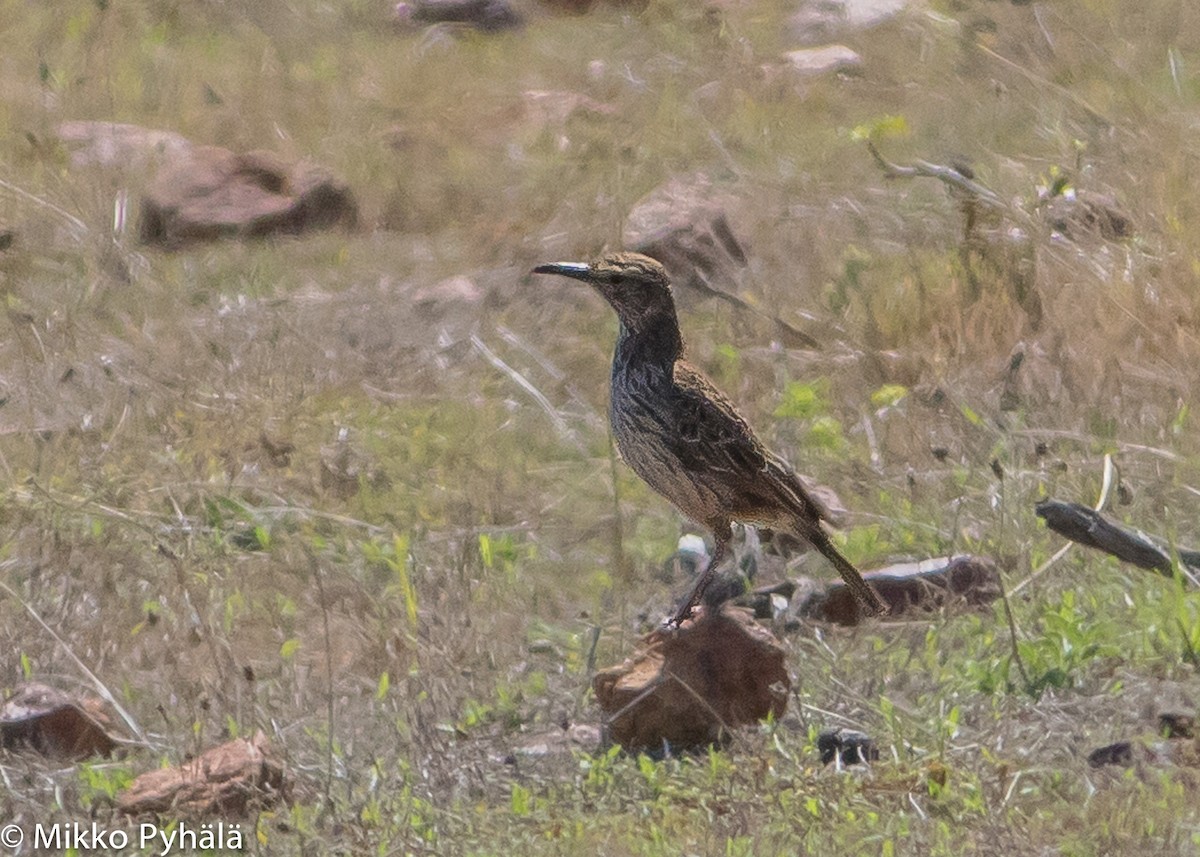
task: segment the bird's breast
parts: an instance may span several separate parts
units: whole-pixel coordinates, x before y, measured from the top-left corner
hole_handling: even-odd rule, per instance
[[[706,519],[716,499],[709,487],[689,471],[680,455],[679,402],[680,394],[669,371],[655,367],[647,368],[614,367],[610,405],[610,418],[616,443],[624,461],[654,489],[672,502],[688,516],[700,520]]]

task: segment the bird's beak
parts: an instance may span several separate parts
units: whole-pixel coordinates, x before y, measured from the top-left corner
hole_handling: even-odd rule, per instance
[[[592,270],[591,265],[584,263],[561,262],[540,265],[534,268],[532,272],[540,274],[552,274],[564,276],[587,282],[591,280]]]

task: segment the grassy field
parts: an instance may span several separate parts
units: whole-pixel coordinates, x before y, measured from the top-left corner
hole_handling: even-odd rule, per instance
[[[0,754],[0,824],[108,819],[110,796],[138,773],[262,728],[287,759],[294,801],[247,823],[253,850],[274,854],[675,854],[1170,855],[1200,852],[1200,769],[1179,764],[1090,769],[1089,750],[1123,738],[1152,738],[1158,713],[1200,703],[1200,596],[1182,585],[1075,547],[1046,567],[1062,543],[1032,512],[1045,495],[1095,504],[1110,455],[1124,490],[1112,492],[1110,514],[1185,547],[1198,547],[1200,338],[1200,10],[1187,1],[933,2],[871,29],[837,36],[863,56],[858,72],[801,79],[780,70],[793,4],[667,0],[564,17],[529,4],[527,27],[498,35],[393,30],[383,2],[0,1],[0,226],[15,236],[0,258],[0,583],[0,688],[28,679],[90,691],[78,658],[134,717],[153,747],[74,767]],[[681,318],[693,359],[718,380],[771,445],[840,495],[853,514],[840,543],[863,566],[961,551],[996,557],[1010,591],[1019,663],[1003,606],[847,630],[808,626],[783,637],[796,684],[787,717],[740,734],[727,751],[657,762],[613,752],[518,753],[565,722],[595,722],[588,650],[600,666],[620,662],[671,595],[657,571],[688,525],[612,457],[604,413],[615,318],[593,293],[526,274],[536,262],[588,257],[616,245],[632,205],[671,177],[700,172],[711,177],[750,256],[741,295],[822,340],[819,352],[779,347],[770,324],[685,294]],[[143,169],[74,167],[54,131],[65,120],[127,121],[238,150],[264,148],[326,164],[349,182],[360,200],[362,227],[313,237],[152,251],[113,226],[114,200],[145,185]],[[886,179],[863,145],[864,128],[894,162],[968,163],[1005,204],[965,238],[961,203],[936,179]],[[1134,225],[1129,238],[1055,234],[1038,199],[1073,190],[1112,198]],[[839,725],[868,731],[883,751],[869,772],[822,769],[813,746],[818,730]],[[528,91],[585,93],[613,113],[539,116]],[[438,283],[470,276],[477,293],[456,297]],[[794,572],[832,573],[804,558]]]

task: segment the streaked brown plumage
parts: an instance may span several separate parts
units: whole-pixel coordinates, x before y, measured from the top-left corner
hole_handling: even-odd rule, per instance
[[[886,613],[886,605],[862,578],[857,569],[834,546],[821,525],[822,509],[783,461],[764,448],[742,416],[699,370],[684,359],[682,340],[667,272],[655,259],[636,253],[615,253],[592,263],[559,263],[536,266],[534,273],[562,275],[590,283],[618,313],[620,330],[612,366],[610,420],[621,456],[646,482],[687,516],[711,529],[715,543],[712,560],[673,621],[678,624],[687,618],[704,593],[729,545],[733,520],[790,532],[809,542],[834,565],[865,610],[872,614]]]

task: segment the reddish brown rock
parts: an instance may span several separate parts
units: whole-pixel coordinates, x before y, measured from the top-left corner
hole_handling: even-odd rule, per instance
[[[100,699],[89,697],[76,698],[60,690],[39,683],[27,683],[19,686],[0,708],[0,747],[11,749],[25,747],[54,759],[82,759],[95,755],[108,756],[121,741],[110,733],[110,724]]]
[[[293,234],[340,225],[352,226],[357,220],[357,206],[348,187],[325,170],[304,162],[289,164],[274,154],[259,151],[241,154],[214,147],[198,147],[182,158],[168,164],[156,175],[142,202],[140,237],[146,243],[172,246],[227,237],[260,237],[276,233]]]
[[[283,764],[273,755],[267,737],[260,731],[251,739],[236,739],[208,750],[176,767],[153,770],[139,776],[117,799],[117,807],[122,813],[135,816],[169,812],[173,814],[206,819],[247,815],[251,810],[275,804],[285,796],[285,774]]]
[[[908,612],[937,609],[957,601],[966,605],[987,604],[999,597],[1001,591],[999,573],[994,563],[988,558],[964,555],[894,565],[864,573],[864,577],[887,603],[892,617]],[[799,614],[807,618],[847,625],[857,624],[862,618],[856,601],[844,583],[839,581],[812,595],[799,608]]]
[[[768,631],[755,623],[747,610],[726,606],[719,613],[709,614],[706,609],[676,631],[656,630],[644,638],[642,651],[619,666],[599,672],[592,683],[598,702],[607,715],[611,738],[629,750],[661,751],[666,745],[676,752],[722,742],[739,726],[755,723],[771,714],[780,718],[786,709],[790,680],[786,671],[782,646]]]

